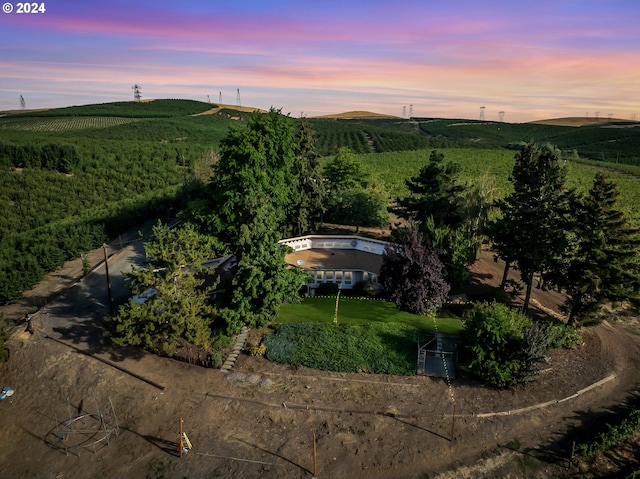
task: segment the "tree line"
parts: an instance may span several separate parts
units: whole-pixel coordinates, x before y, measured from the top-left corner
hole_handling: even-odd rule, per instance
[[[66,173],[71,173],[81,160],[81,156],[77,149],[74,145],[70,144],[47,143],[41,145],[30,143],[22,145],[14,145],[5,143],[0,140],[0,167],[5,167],[12,166],[16,168],[39,168]]]
[[[196,167],[206,155],[207,147],[198,145],[162,144],[147,142],[104,142],[98,143],[78,141],[74,147],[80,159],[70,175],[35,167],[26,167],[21,170],[5,164],[1,175],[0,201],[3,213],[0,218],[0,303],[4,304],[19,297],[23,291],[31,288],[47,273],[56,269],[68,260],[76,258],[150,217],[165,217],[181,208],[180,204],[185,204],[197,182],[194,173]],[[32,149],[26,143],[18,146],[37,155],[42,150]]]

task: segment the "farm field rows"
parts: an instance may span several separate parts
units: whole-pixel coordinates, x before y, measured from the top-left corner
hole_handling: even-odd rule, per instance
[[[30,131],[39,132],[52,131],[80,130],[102,128],[107,128],[134,122],[140,120],[135,118],[103,116],[79,116],[77,117],[63,117],[41,118],[0,119],[0,129]]]
[[[498,189],[498,196],[502,197],[512,191],[508,179],[514,164],[515,152],[502,149],[446,148],[440,148],[436,151],[444,154],[445,160],[458,163],[462,166],[461,180],[473,183],[485,175],[495,178],[495,184]],[[421,167],[427,164],[431,149],[421,150],[357,155],[367,171],[381,180],[394,198],[409,194],[404,180],[417,175]],[[619,203],[621,208],[628,213],[631,222],[640,223],[640,178],[608,167],[608,164],[589,164],[573,161],[567,161],[568,175],[568,184],[581,193],[586,193],[591,186],[596,173],[604,169],[607,175],[617,183],[620,191]]]

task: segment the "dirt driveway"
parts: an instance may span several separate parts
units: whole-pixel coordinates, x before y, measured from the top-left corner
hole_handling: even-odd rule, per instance
[[[569,433],[574,427],[593,424],[606,419],[615,406],[627,400],[636,390],[638,374],[638,336],[623,325],[604,324],[585,333],[585,344],[576,351],[553,351],[548,367],[535,384],[525,389],[498,391],[481,386],[463,374],[449,387],[444,380],[421,377],[406,377],[327,373],[303,368],[289,368],[243,354],[228,375],[131,350],[94,352],[89,356],[82,345],[49,339],[46,325],[37,323],[33,336],[19,328],[10,339],[11,361],[1,368],[2,385],[12,385],[16,394],[0,403],[0,477],[23,478],[224,477],[309,478],[314,471],[313,438],[316,434],[316,475],[321,478],[524,477],[557,477],[566,472],[573,437]],[[475,269],[478,281],[498,281],[502,272],[489,255]],[[194,448],[181,459],[176,456],[180,417]],[[537,301],[547,307],[557,307],[558,300],[536,290]],[[113,409],[119,429],[103,440],[114,422],[108,417]],[[108,422],[102,425],[91,414],[100,410]],[[63,422],[79,417],[72,430],[65,430]],[[575,397],[568,398],[602,380],[607,380]],[[546,407],[518,410],[548,402]]]

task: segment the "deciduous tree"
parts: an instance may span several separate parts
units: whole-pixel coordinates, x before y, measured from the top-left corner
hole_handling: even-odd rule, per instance
[[[325,219],[333,223],[355,225],[357,232],[361,226],[369,226],[378,227],[386,224],[389,218],[387,207],[389,203],[388,195],[381,184],[371,180],[370,175],[364,171],[363,167],[349,148],[343,147],[326,167],[324,173],[327,190],[327,208]]]
[[[438,257],[436,250],[425,243],[420,233],[414,229],[404,230],[403,238],[399,244],[390,244],[385,250],[380,275],[381,284],[390,295],[391,299],[396,302],[398,309],[418,314],[424,314],[439,308],[446,300],[450,288],[443,275],[443,264]]]

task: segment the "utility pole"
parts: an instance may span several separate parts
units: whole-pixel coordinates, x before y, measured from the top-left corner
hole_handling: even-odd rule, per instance
[[[107,244],[103,242],[103,247],[105,267],[107,287],[108,299],[110,315],[112,316],[114,315],[113,302],[110,281],[108,265]]]

